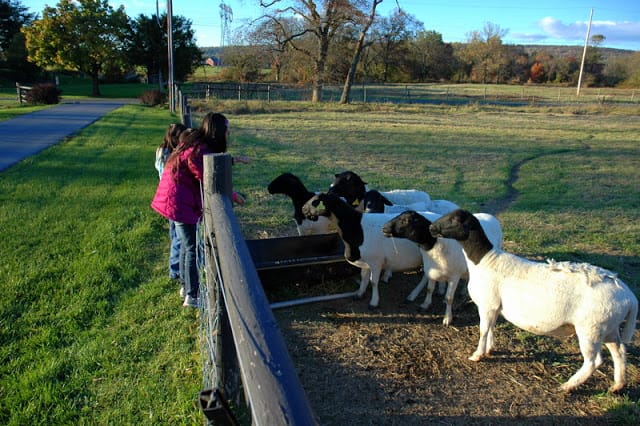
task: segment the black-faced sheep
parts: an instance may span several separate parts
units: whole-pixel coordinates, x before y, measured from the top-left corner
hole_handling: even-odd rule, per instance
[[[307,219],[302,212],[301,208],[305,202],[316,194],[308,190],[299,178],[291,173],[287,172],[280,175],[271,181],[267,188],[270,194],[283,194],[288,196],[292,200],[294,211],[294,218],[299,235],[304,235],[323,234],[335,232],[335,228],[327,218],[320,218],[315,221]]]
[[[380,191],[376,190],[368,190],[365,194],[360,204],[364,213],[384,213],[386,206],[391,206],[394,204],[386,198]]]
[[[428,211],[428,208],[431,202],[416,202],[406,205],[400,205],[394,204],[378,190],[368,190],[365,194],[363,199],[359,204],[358,210],[361,210],[365,213],[394,213],[398,214],[408,210],[421,211]]]
[[[447,289],[445,298],[446,308],[443,324],[448,326],[452,321],[452,306],[459,279],[468,280],[468,271],[465,257],[461,246],[458,241],[446,238],[437,238],[431,235],[429,227],[437,217],[413,211],[407,211],[400,214],[383,226],[382,231],[386,237],[407,239],[417,244],[421,251],[423,261],[424,277],[407,297],[407,301],[414,301],[424,287],[428,279],[428,288],[424,301],[419,307],[425,311],[430,305],[436,282],[447,282]],[[500,223],[494,216],[483,213],[475,214],[489,238],[495,246],[501,247],[502,241],[502,229]]]
[[[466,255],[470,278],[468,285],[469,294],[478,308],[480,319],[480,337],[477,349],[469,359],[476,362],[489,354],[493,345],[493,331],[499,314],[518,327],[536,334],[558,336],[577,335],[584,361],[582,367],[559,388],[564,391],[571,391],[586,381],[602,363],[601,350],[603,343],[611,353],[614,366],[614,382],[609,391],[616,392],[623,388],[626,380],[626,355],[624,343],[630,342],[633,336],[638,308],[638,300],[631,290],[612,272],[593,265],[565,262],[534,262],[494,248],[476,218],[466,210],[457,210],[440,218],[429,227],[432,235],[441,238],[453,238],[460,242]]]
[[[432,200],[426,192],[414,189],[399,190],[379,191],[383,196],[395,206],[409,206],[412,210],[427,211],[443,214],[460,207],[455,204],[447,200]],[[365,181],[357,174],[351,171],[347,171],[336,174],[334,180],[330,186],[328,193],[343,197],[347,203],[360,211],[364,211],[364,207],[362,203],[367,193],[368,189]],[[395,212],[400,212],[396,209],[389,209]],[[424,203],[417,205],[414,203]]]
[[[344,243],[345,249],[344,255],[348,262],[361,269],[361,277],[360,286],[357,292],[357,297],[362,298],[371,280],[372,286],[372,294],[369,305],[371,309],[379,305],[379,296],[378,285],[382,269],[389,272],[410,271],[418,269],[422,263],[420,251],[415,243],[407,240],[400,240],[394,241],[384,237],[381,230],[383,225],[395,215],[379,214],[365,214],[356,210],[340,198],[332,194],[320,193],[312,197],[301,209],[307,218],[314,219],[320,217],[327,217],[337,226],[337,230]]]

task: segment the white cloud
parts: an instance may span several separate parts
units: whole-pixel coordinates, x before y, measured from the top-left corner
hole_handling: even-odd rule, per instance
[[[638,46],[640,41],[640,22],[634,22],[626,21],[618,22],[606,20],[593,20],[590,35],[600,34],[605,36],[605,45],[632,44]],[[587,30],[588,22],[584,21],[579,21],[566,24],[558,19],[551,17],[545,17],[537,23],[547,37],[562,40],[575,42],[584,40]]]
[[[546,35],[553,38],[566,39],[576,39],[583,38],[586,32],[587,24],[585,23],[579,22],[568,24],[563,24],[560,20],[550,17],[545,17],[537,23]]]

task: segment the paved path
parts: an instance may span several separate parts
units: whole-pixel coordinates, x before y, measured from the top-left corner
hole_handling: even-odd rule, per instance
[[[128,103],[138,102],[134,99],[99,99],[93,100],[70,101],[42,110],[22,115],[6,121],[0,122],[0,172],[14,164],[76,133],[83,128],[93,123],[107,113]]]

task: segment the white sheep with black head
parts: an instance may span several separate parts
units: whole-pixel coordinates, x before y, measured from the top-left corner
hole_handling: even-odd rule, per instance
[[[299,235],[310,235],[331,233],[336,231],[335,228],[328,219],[323,217],[313,221],[306,218],[301,209],[304,203],[317,193],[309,191],[302,182],[299,177],[289,172],[285,172],[278,176],[271,181],[267,187],[269,194],[282,194],[290,197],[293,204],[296,227]]]
[[[384,224],[395,216],[381,213],[363,213],[356,210],[339,197],[332,194],[320,193],[315,195],[303,205],[302,210],[306,217],[312,219],[323,217],[328,218],[336,225],[338,233],[343,241],[345,249],[344,256],[349,263],[361,269],[361,277],[360,284],[356,297],[362,298],[370,281],[372,285],[372,293],[368,307],[375,308],[379,303],[379,293],[378,286],[380,275],[383,270],[390,272],[411,271],[419,269],[422,263],[422,258],[417,245],[408,240],[400,240],[394,241],[383,236],[381,229]]]
[[[497,318],[500,314],[510,322],[523,329],[539,335],[564,336],[577,335],[581,353],[584,359],[582,367],[559,388],[564,391],[572,391],[587,380],[602,363],[601,350],[603,343],[610,352],[614,366],[614,382],[610,389],[613,393],[624,388],[626,380],[626,354],[625,343],[629,343],[633,337],[638,309],[638,300],[629,287],[612,272],[590,264],[551,261],[535,262],[494,248],[476,218],[466,210],[456,210],[435,221],[429,228],[432,235],[441,238],[452,238],[459,241],[465,253],[470,277],[467,290],[478,309],[480,320],[480,339],[476,350],[469,359],[476,362],[489,355],[494,343],[493,334]]]

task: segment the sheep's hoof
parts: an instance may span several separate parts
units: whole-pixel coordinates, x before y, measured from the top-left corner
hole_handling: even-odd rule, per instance
[[[359,300],[363,299],[364,294],[356,294],[358,293],[354,294],[352,298],[354,299],[352,300]]]
[[[377,305],[373,305],[369,304],[368,307],[369,310],[372,311],[377,309],[378,307]]]
[[[419,307],[419,311],[424,313],[425,312],[427,311],[430,306],[431,305],[420,305]]]
[[[443,320],[443,325],[445,326],[449,326],[451,324],[452,320],[448,318],[445,317]]]
[[[482,355],[476,354],[475,353],[467,359],[476,362],[480,361],[482,359]]]
[[[610,387],[609,390],[610,393],[616,393],[620,392],[623,388],[624,387],[624,383],[616,383]]]
[[[414,301],[408,298],[406,298],[403,303],[406,305],[410,304]]]
[[[568,383],[565,383],[558,387],[558,390],[565,393],[569,393],[573,391],[575,388],[575,386],[573,386]]]

